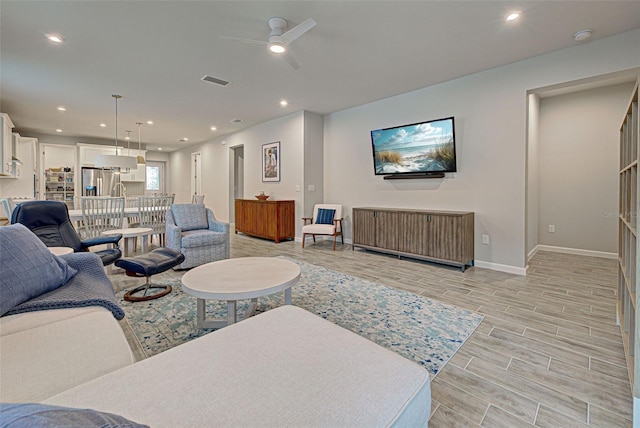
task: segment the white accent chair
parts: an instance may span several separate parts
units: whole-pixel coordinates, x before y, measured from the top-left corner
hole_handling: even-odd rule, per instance
[[[304,224],[302,228],[302,247],[304,250],[306,235],[312,235],[315,244],[315,235],[322,235],[333,236],[333,250],[335,251],[337,237],[340,236],[342,244],[344,244],[342,229],[342,205],[336,204],[317,204],[314,206],[313,217],[303,217]],[[319,210],[335,210],[333,218],[330,222],[325,219],[319,218],[318,214],[323,212]]]

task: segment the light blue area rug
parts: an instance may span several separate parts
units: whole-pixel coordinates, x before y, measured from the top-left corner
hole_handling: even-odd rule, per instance
[[[292,289],[292,303],[356,333],[425,367],[432,377],[436,375],[478,326],[484,317],[472,311],[434,301],[425,297],[392,288],[347,275],[318,266],[291,259],[301,266],[301,279]],[[182,292],[179,280],[157,281],[174,287],[171,293],[159,299],[132,303],[123,300],[124,290],[116,294],[126,314],[126,318],[139,339],[148,357],[208,333],[213,330],[195,328],[196,299]],[[284,292],[258,299],[258,313],[284,304]],[[226,306],[225,302],[207,301],[207,317],[226,318]],[[238,317],[242,316],[248,306],[248,302],[238,302]]]

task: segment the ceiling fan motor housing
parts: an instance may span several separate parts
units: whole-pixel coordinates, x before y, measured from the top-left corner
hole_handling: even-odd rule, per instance
[[[273,36],[281,36],[285,31],[287,27],[287,22],[284,18],[275,17],[269,19],[268,24],[271,29],[270,37]]]

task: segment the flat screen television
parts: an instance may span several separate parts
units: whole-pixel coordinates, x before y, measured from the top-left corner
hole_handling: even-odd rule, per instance
[[[371,137],[375,174],[403,178],[436,176],[441,177],[446,173],[457,171],[455,146],[454,117],[444,118],[371,131]]]

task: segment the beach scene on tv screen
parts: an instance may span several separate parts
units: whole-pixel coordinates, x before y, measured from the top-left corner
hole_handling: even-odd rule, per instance
[[[455,171],[455,156],[453,122],[450,118],[431,122],[373,131],[371,133],[374,151],[375,174],[385,174],[419,172]]]

